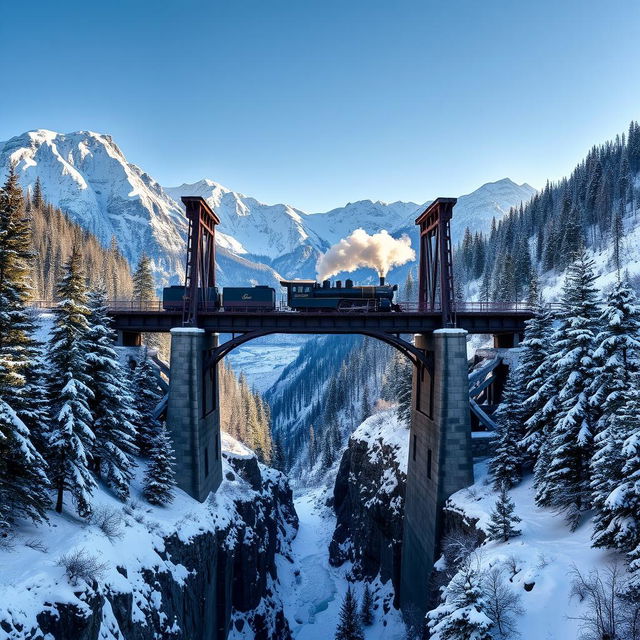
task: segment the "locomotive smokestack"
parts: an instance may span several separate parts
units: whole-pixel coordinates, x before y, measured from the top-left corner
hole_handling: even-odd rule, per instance
[[[381,287],[385,286],[385,276],[380,275],[380,285]]]

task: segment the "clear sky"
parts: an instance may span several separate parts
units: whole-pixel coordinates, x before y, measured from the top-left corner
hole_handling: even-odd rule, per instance
[[[640,3],[636,0],[287,0],[108,0],[4,2],[0,19],[0,57],[3,73],[0,94],[0,141],[36,127],[64,132],[86,129],[112,134],[126,156],[168,187],[206,177],[268,202],[288,202],[313,213],[362,198],[424,201],[435,196],[461,195],[486,182],[507,176],[540,187],[546,179],[564,176],[592,145],[625,130],[630,119],[640,119]]]

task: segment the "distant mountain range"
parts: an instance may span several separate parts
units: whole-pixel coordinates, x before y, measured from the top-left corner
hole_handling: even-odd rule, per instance
[[[124,254],[134,267],[143,251],[151,257],[159,285],[181,282],[184,275],[185,238],[187,226],[180,200],[181,195],[200,195],[206,199],[221,219],[217,240],[218,248],[218,280],[221,285],[259,283],[275,285],[281,277],[314,277],[317,257],[329,246],[360,226],[371,234],[384,228],[393,234],[408,233],[413,237],[415,216],[429,203],[360,201],[327,212],[310,214],[287,204],[268,205],[207,179],[175,187],[163,187],[140,168],[128,162],[111,136],[87,131],[62,134],[46,130],[34,130],[0,143],[0,168],[4,174],[10,163],[15,162],[23,188],[31,189],[39,176],[45,198],[99,238],[106,246],[114,237]],[[461,196],[455,209],[452,227],[455,243],[467,226],[475,230],[487,230],[493,217],[500,218],[512,207],[530,199],[536,190],[526,184],[518,185],[507,178],[483,185],[471,194]],[[356,278],[373,278],[376,274],[356,273]]]

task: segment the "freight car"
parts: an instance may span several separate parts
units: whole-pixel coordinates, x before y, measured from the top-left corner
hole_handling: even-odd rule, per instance
[[[163,288],[163,297],[162,301],[163,309],[167,311],[175,311],[183,309],[185,296],[185,286],[181,285],[175,285]],[[200,287],[199,292],[199,296],[202,301],[200,306],[209,311],[214,311],[220,309],[220,301],[217,287],[210,287],[204,290]]]
[[[226,311],[273,311],[275,307],[275,290],[271,287],[263,285],[251,287],[223,287],[221,296],[216,288],[212,287],[204,291],[200,288],[199,292],[201,301],[199,308],[203,311],[219,311],[222,307]],[[185,286],[174,285],[163,289],[163,309],[169,311],[183,310],[185,294]]]
[[[325,280],[321,285],[313,280],[295,280],[281,281],[281,285],[287,289],[288,306],[292,309],[300,311],[335,311],[368,312],[377,311],[386,312],[399,310],[399,306],[393,303],[394,294],[397,290],[397,285],[385,285],[385,279],[381,277],[379,286],[354,286],[353,281],[347,278],[344,288],[340,280],[336,281],[332,287],[330,280]]]
[[[271,287],[264,285],[259,285],[252,287],[224,287],[222,295],[222,304],[225,311],[242,311],[265,312],[275,310],[275,290]]]

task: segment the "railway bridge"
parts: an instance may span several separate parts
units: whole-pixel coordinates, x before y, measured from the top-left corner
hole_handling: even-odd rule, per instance
[[[425,614],[430,577],[440,535],[442,506],[452,493],[473,483],[469,382],[466,342],[468,333],[493,335],[495,347],[515,347],[532,312],[514,305],[455,303],[454,298],[450,221],[456,199],[439,197],[415,220],[420,230],[419,263],[419,296],[416,310],[384,313],[316,312],[299,313],[283,310],[264,313],[209,311],[201,293],[215,287],[215,228],[220,220],[201,197],[184,197],[189,227],[184,308],[168,312],[153,303],[139,305],[114,304],[110,312],[122,344],[135,344],[141,332],[171,332],[170,384],[166,405],[166,422],[175,443],[178,485],[196,499],[203,501],[222,481],[217,364],[231,349],[256,338],[275,333],[308,334],[360,334],[381,340],[404,353],[414,364],[412,411],[405,509],[400,603],[404,611]],[[231,334],[231,339],[219,344],[219,334]],[[480,394],[480,381],[472,386]]]

